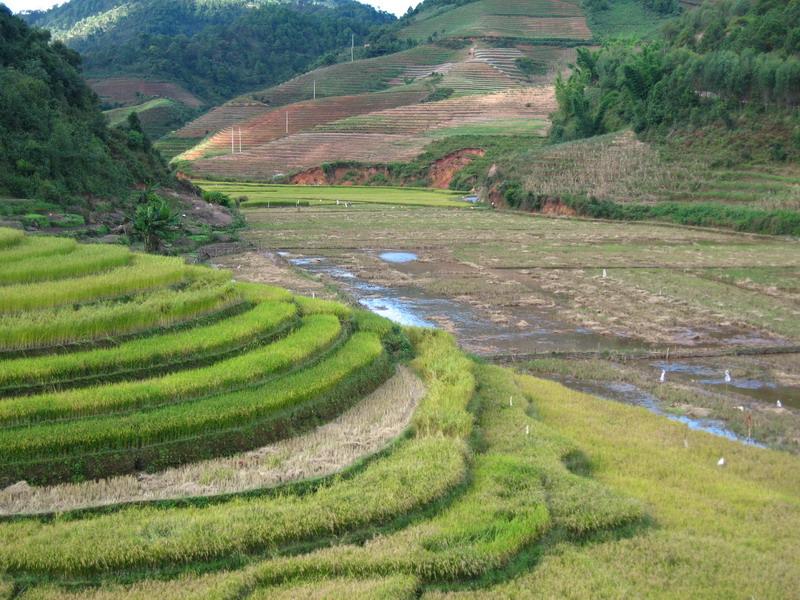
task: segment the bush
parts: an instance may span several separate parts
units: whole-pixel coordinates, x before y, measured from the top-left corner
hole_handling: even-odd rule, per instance
[[[233,203],[232,199],[226,194],[222,192],[218,191],[203,191],[202,196],[205,201],[211,204],[219,205],[225,207],[231,207]]]

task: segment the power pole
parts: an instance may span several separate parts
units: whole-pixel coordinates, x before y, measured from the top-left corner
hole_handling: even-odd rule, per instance
[[[235,129],[232,125],[231,134],[231,144],[232,154],[235,154],[235,142],[234,133]]]
[[[315,101],[316,97],[316,80],[314,80],[313,83],[313,98]]]
[[[285,131],[288,136],[289,132],[289,114],[287,111],[286,116],[286,126]]]
[[[240,127],[239,130],[239,153],[242,153],[242,132]]]
[[[351,39],[351,62],[354,62],[354,34],[352,34]]]

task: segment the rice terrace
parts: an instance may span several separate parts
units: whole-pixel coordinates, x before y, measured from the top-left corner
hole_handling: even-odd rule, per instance
[[[425,0],[414,6],[348,0],[70,1],[40,11],[24,0],[0,4],[0,600],[639,598],[800,598],[800,9],[799,0]]]

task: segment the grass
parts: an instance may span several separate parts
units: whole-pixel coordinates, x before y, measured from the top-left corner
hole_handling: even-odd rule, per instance
[[[134,334],[155,328],[170,326],[229,308],[242,302],[233,284],[219,282],[220,278],[212,273],[218,281],[201,281],[182,290],[176,291],[170,290],[137,296],[128,302],[108,302],[90,305],[77,309],[70,307],[35,311],[12,316],[0,316],[0,350],[15,350],[38,349]]]
[[[27,236],[23,241],[6,248],[0,249],[0,265],[11,265],[20,261],[37,257],[61,255],[67,254],[76,250],[78,245],[75,240],[67,238],[45,237],[37,237]]]
[[[463,207],[465,203],[458,201],[460,195],[453,192],[425,189],[342,186],[308,186],[276,185],[252,183],[230,183],[199,180],[194,182],[206,191],[221,191],[233,197],[246,196],[248,200],[242,203],[242,208],[266,207],[272,203],[283,206],[287,203],[307,202],[316,205],[334,205],[339,202],[378,204],[388,204],[401,206],[450,207]]]
[[[341,325],[336,317],[330,314],[304,318],[302,326],[282,339],[234,357],[217,362],[205,367],[185,370],[155,378],[6,399],[0,405],[0,428],[52,421],[71,420],[89,416],[121,413],[174,404],[211,393],[218,393],[237,388],[260,381],[275,373],[295,366],[332,343],[341,334]],[[273,327],[295,315],[295,307],[285,304],[271,307],[269,326]]]
[[[0,389],[18,387],[63,384],[79,378],[106,377],[128,372],[131,378],[138,375],[146,368],[159,368],[181,361],[189,361],[225,351],[250,342],[268,333],[286,321],[273,317],[276,301],[264,301],[245,312],[203,327],[137,339],[109,348],[98,348],[86,351],[6,360],[0,373]]]
[[[33,258],[29,260],[13,261],[0,267],[0,285],[24,284],[83,276],[130,264],[134,258],[127,248],[119,246],[110,246],[90,245],[80,247],[75,251],[63,256],[49,256]],[[3,289],[4,295],[9,293],[10,289]]]
[[[588,10],[588,20],[589,26],[595,38],[603,41],[619,37],[649,39],[653,38],[664,24],[673,19],[673,15],[662,15],[647,8],[641,0],[612,0],[607,3],[608,8],[604,10]]]
[[[0,228],[0,249],[7,249],[23,241],[24,237],[24,232],[15,229],[5,228]]]

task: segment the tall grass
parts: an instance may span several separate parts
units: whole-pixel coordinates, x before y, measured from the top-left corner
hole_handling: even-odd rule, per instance
[[[319,315],[306,318],[300,328],[283,339],[232,358],[220,361],[205,367],[180,371],[155,378],[7,399],[0,403],[0,428],[51,420],[74,419],[95,415],[108,414],[176,403],[205,394],[222,392],[261,380],[274,373],[295,366],[332,343],[341,332],[341,324],[334,315]],[[275,305],[269,319],[273,325],[292,317],[297,309],[292,304]]]
[[[352,309],[341,303],[329,300],[317,299],[301,296],[295,296],[295,301],[298,305],[302,315],[325,314],[334,314],[343,319],[349,319],[352,315]]]
[[[133,265],[115,269],[103,274],[72,278],[51,282],[33,283],[3,287],[0,299],[0,314],[54,307],[85,302],[92,302],[140,293],[149,290],[175,285],[198,276],[206,277],[209,270],[185,265],[182,259],[141,255],[137,256]],[[77,255],[80,250],[68,256]],[[219,279],[225,278],[220,274]]]
[[[23,232],[19,230],[7,228],[0,228],[0,250],[6,249],[20,243],[25,237]]]
[[[5,263],[0,264],[0,285],[32,283],[42,281],[62,279],[90,274],[129,264],[133,261],[134,256],[126,247],[105,245],[87,245],[79,247],[71,253],[63,255],[39,257]],[[4,297],[9,290],[3,290]]]
[[[38,425],[19,429],[0,430],[0,454],[6,462],[57,457],[66,454],[78,454],[151,445],[254,422],[324,394],[355,371],[372,363],[383,351],[379,338],[373,334],[357,333],[331,356],[311,367],[288,375],[255,388],[211,397],[189,403],[172,405],[144,412],[135,412],[121,416],[95,418],[63,423]]]
[[[29,259],[37,257],[63,255],[74,251],[79,247],[75,240],[68,238],[44,237],[26,237],[25,239],[9,248],[0,249],[0,265],[10,265],[18,261]]]
[[[199,282],[181,291],[168,290],[157,293],[139,296],[126,303],[109,302],[83,307],[79,309],[67,308],[44,310],[16,315],[0,315],[0,350],[17,350],[52,347],[58,345],[115,337],[172,325],[238,304],[241,300],[233,283],[219,283],[213,282]]]
[[[188,361],[236,347],[269,333],[287,321],[279,303],[274,301],[264,301],[244,313],[209,325],[171,333],[132,340],[111,348],[102,348],[65,354],[57,354],[4,361],[0,367],[0,389],[15,386],[28,386],[60,383],[70,379],[101,374],[112,375],[125,371],[137,373],[151,365],[161,367],[175,361]]]

